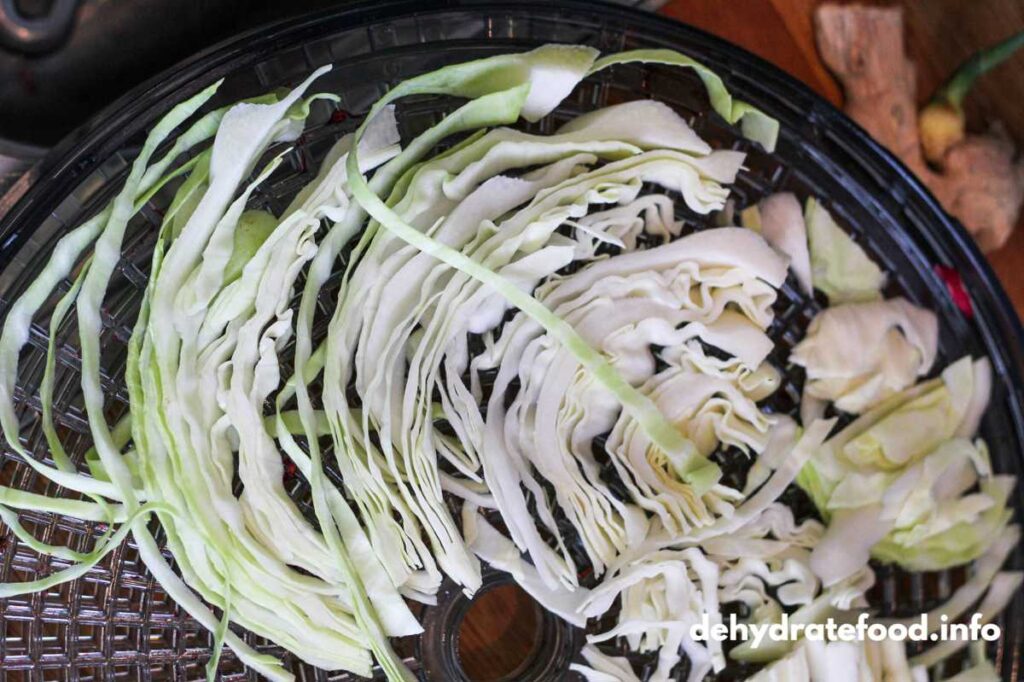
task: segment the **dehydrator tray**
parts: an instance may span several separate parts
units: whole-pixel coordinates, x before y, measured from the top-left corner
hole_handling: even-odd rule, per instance
[[[323,63],[334,67],[316,86],[340,94],[340,103],[315,109],[307,130],[272,181],[257,191],[253,204],[279,211],[312,174],[333,140],[356,128],[366,110],[391,84],[450,63],[557,42],[588,44],[606,53],[645,47],[672,48],[697,58],[722,76],[731,92],[781,121],[778,150],[768,155],[711,112],[703,89],[693,73],[665,67],[634,65],[616,67],[587,79],[555,113],[532,128],[546,133],[578,113],[628,99],[655,98],[676,108],[714,147],[743,149],[748,161],[731,194],[738,209],[781,189],[818,197],[891,276],[886,294],[900,294],[937,312],[941,323],[939,367],[964,354],[989,355],[996,379],[982,434],[990,445],[996,470],[1021,475],[1024,440],[1024,401],[1020,379],[1024,365],[1021,323],[974,243],[903,166],[846,117],[786,74],[729,43],[673,21],[614,5],[584,1],[487,3],[459,0],[423,8],[419,3],[402,1],[349,6],[272,25],[221,44],[131,92],[58,147],[40,165],[37,180],[0,221],[0,315],[37,274],[58,237],[97,211],[117,191],[146,131],[171,105],[226,77],[215,105],[296,83]],[[40,594],[0,600],[0,679],[187,680],[202,678],[213,637],[176,607],[147,572],[130,540],[83,578]],[[131,223],[119,272],[122,285],[108,293],[104,309],[103,380],[112,420],[127,409],[124,369],[125,349],[147,278],[149,258],[169,193],[157,194]],[[458,655],[459,625],[471,604],[457,588],[442,589],[437,606],[422,607],[423,635],[395,643],[412,668],[424,680],[467,680]],[[965,576],[963,570],[921,575],[880,567],[872,602],[888,613],[921,612],[941,602]],[[502,679],[565,680],[585,634],[541,612],[535,642],[527,660]],[[79,356],[73,335],[58,338],[55,415],[71,456],[81,458],[90,445],[77,379]],[[47,328],[35,326],[22,361],[16,397],[27,449],[46,458],[37,391],[46,353]],[[772,358],[779,368],[821,304],[787,284],[780,292],[771,336],[777,345]],[[6,532],[0,540],[0,582],[28,580],[62,568],[60,560],[39,556]],[[1024,636],[1024,604],[1019,593],[1002,617],[1003,637],[991,654],[1005,680],[1018,680]],[[25,512],[23,522],[43,541],[81,549],[104,528],[74,519]],[[419,96],[400,103],[397,116],[404,139],[416,135],[452,109],[452,100]],[[52,495],[56,489],[6,449],[0,455],[0,483]],[[803,376],[789,368],[782,388],[767,404],[772,410],[796,413]],[[358,678],[316,670],[286,656],[286,664],[302,680],[345,680]],[[219,670],[225,680],[255,679],[226,650]],[[970,309],[957,306],[947,289],[952,272],[970,295]],[[484,590],[508,583],[509,576],[489,571]],[[294,478],[289,492],[309,505],[303,480]],[[283,651],[246,633],[255,647],[281,655]],[[638,671],[649,673],[654,661],[633,655]],[[749,670],[731,667],[721,679],[741,679]],[[702,227],[696,215],[680,213],[690,229]],[[1023,501],[1019,487],[1012,498],[1017,509]],[[1020,567],[1019,550],[1010,563]]]

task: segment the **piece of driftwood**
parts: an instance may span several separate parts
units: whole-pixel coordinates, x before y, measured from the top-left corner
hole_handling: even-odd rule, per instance
[[[846,112],[876,139],[901,159],[931,190],[948,212],[962,222],[984,251],[993,250],[1004,244],[1017,222],[1024,195],[1024,162],[1019,160],[1013,142],[998,124],[982,135],[969,135],[949,149],[937,171],[927,164],[922,153],[917,121],[915,68],[904,53],[903,17],[901,8],[827,4],[819,7],[815,15],[818,48],[824,61],[844,87]]]

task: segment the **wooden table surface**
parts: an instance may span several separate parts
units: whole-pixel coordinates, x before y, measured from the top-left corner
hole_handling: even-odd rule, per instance
[[[672,0],[661,9],[662,13],[715,34],[743,47],[777,65],[803,81],[834,104],[841,106],[843,93],[818,57],[813,33],[812,12],[822,0],[738,0],[726,3],[719,0]],[[979,48],[996,42],[1024,28],[1024,0],[901,0],[905,10],[907,52],[918,69],[918,99],[923,102],[964,59]],[[980,81],[965,103],[969,129],[983,130],[994,121],[1002,121],[1019,145],[1024,145],[1024,55],[1023,51]],[[1022,220],[1008,243],[1000,250],[989,255],[991,263],[1020,315],[1024,318],[1024,229]]]

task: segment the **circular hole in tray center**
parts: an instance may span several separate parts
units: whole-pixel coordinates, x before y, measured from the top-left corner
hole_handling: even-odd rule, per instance
[[[458,642],[458,656],[465,675],[471,682],[495,682],[514,679],[517,672],[529,663],[539,643],[542,615],[536,602],[516,584],[507,583],[496,586],[484,592],[474,599],[459,625]]]

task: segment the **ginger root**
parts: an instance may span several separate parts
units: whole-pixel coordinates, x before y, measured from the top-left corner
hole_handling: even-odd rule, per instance
[[[902,9],[892,8],[825,4],[818,8],[815,19],[818,47],[823,60],[841,82],[846,96],[845,112],[897,156],[926,184],[946,210],[963,224],[984,251],[996,250],[1007,240],[1017,222],[1024,195],[1024,162],[1018,160],[1014,144],[999,125],[982,135],[968,135],[948,148],[943,155],[938,173],[928,165],[923,154],[916,107],[916,73],[904,50]]]

